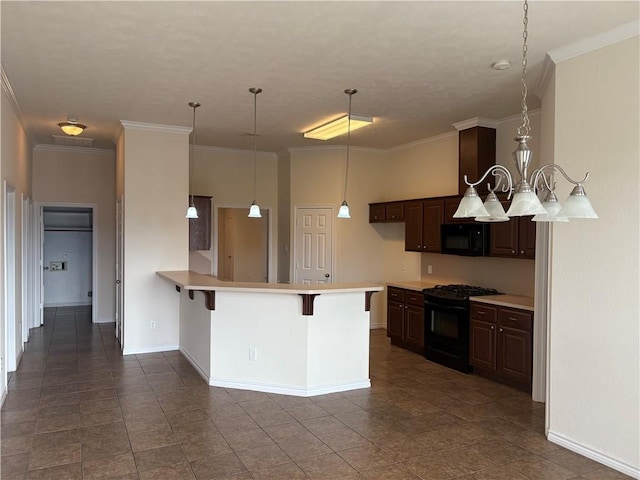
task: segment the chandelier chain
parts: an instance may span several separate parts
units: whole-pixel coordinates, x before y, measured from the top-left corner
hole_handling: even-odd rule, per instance
[[[527,43],[528,37],[528,1],[525,0],[523,7],[524,14],[523,19],[523,28],[522,67],[522,73],[521,77],[522,89],[522,99],[521,103],[522,111],[522,125],[518,128],[517,132],[519,136],[528,135],[530,132],[530,123],[528,114],[527,99],[527,94],[528,92],[526,83],[527,61],[527,55],[528,47]]]

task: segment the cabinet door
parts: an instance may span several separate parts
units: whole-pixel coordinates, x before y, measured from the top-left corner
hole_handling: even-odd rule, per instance
[[[497,373],[501,376],[525,385],[531,385],[532,379],[532,337],[530,332],[523,330],[500,326],[498,330],[497,361]]]
[[[388,321],[387,330],[388,336],[397,340],[402,341],[404,337],[404,304],[389,301],[387,305],[387,323]]]
[[[469,361],[471,365],[486,370],[495,371],[496,367],[496,326],[491,323],[475,320],[470,320],[470,356]]]
[[[422,251],[429,252],[441,252],[441,227],[444,217],[444,201],[441,199],[432,199],[423,201],[423,244]]]
[[[193,203],[197,210],[198,215],[198,219],[189,219],[189,250],[210,250],[211,246],[211,197],[207,196],[193,196]]]
[[[410,201],[405,203],[405,251],[422,251],[423,223],[423,201]]]
[[[387,222],[403,222],[405,217],[404,212],[404,202],[390,202],[385,205],[385,217]]]
[[[424,348],[424,307],[418,307],[414,305],[405,305],[405,317],[406,323],[405,338],[405,342],[409,345],[420,348]]]
[[[535,258],[536,234],[536,222],[531,221],[532,216],[524,216],[519,218],[519,256],[523,258]]]
[[[375,204],[369,204],[369,223],[385,222],[385,203],[377,203]]]
[[[511,257],[518,257],[518,242],[519,218],[513,218],[506,222],[492,223],[490,229],[490,256]],[[501,202],[506,211],[508,207],[508,202]]]

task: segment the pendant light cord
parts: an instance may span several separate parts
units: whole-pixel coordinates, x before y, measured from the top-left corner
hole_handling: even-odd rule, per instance
[[[344,92],[349,95],[348,117],[347,128],[347,142],[346,163],[345,172],[344,191],[343,200],[346,201],[347,189],[349,168],[350,152],[350,137],[351,111],[352,95],[358,92],[356,89],[348,89]]]
[[[189,153],[189,189],[191,192],[191,199],[190,206],[194,206],[193,198],[193,194],[191,186],[192,170],[192,161],[191,157],[192,157],[196,139],[195,124],[196,108],[197,108],[196,104],[193,104],[193,110],[192,133],[192,145],[191,149]]]
[[[256,170],[256,161],[257,139],[257,94],[262,90],[258,89],[253,89],[254,99],[254,123],[253,138],[254,142],[253,163],[253,200],[256,201],[256,179],[257,175]]]

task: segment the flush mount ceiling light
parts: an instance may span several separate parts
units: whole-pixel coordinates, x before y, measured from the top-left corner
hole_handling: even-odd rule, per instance
[[[348,113],[348,114],[313,129],[304,133],[304,137],[313,139],[326,140],[336,137],[357,129],[364,127],[373,123],[373,117]]]
[[[347,194],[348,175],[349,167],[351,120],[351,112],[352,96],[357,93],[357,89],[347,89],[343,92],[349,96],[348,111],[346,129],[347,137],[346,160],[345,172],[344,189],[343,201],[339,209],[337,217],[340,218],[350,218],[349,206],[346,200]]]
[[[248,90],[254,95],[254,123],[253,136],[254,140],[253,163],[253,201],[251,204],[249,212],[248,217],[253,218],[261,218],[260,208],[255,199],[256,197],[256,168],[257,124],[257,95],[262,92],[262,89],[253,87]]]
[[[475,187],[482,182],[490,174],[497,178],[496,190],[502,178],[506,180],[506,184],[502,188],[502,192],[508,192],[508,199],[515,192],[510,208],[506,213],[507,217],[536,215],[532,220],[545,222],[558,221],[569,218],[598,218],[584,190],[583,185],[589,177],[588,171],[581,181],[572,180],[558,164],[547,164],[535,170],[528,179],[528,168],[533,154],[527,144],[530,137],[530,124],[527,105],[527,88],[526,84],[528,21],[528,1],[524,0],[523,9],[524,13],[523,21],[522,73],[521,77],[522,91],[522,125],[517,128],[517,135],[514,139],[518,144],[513,156],[520,179],[516,184],[509,170],[501,165],[494,165],[487,170],[479,181],[472,183],[464,175],[464,181],[468,187],[453,218],[463,218],[472,217],[483,219],[495,217],[496,212],[490,213],[480,198]],[[551,177],[557,170],[564,178],[575,186],[565,203],[565,207],[560,207],[553,191],[556,187]],[[537,193],[549,192],[544,203],[540,202]],[[486,199],[492,207],[501,203],[496,198]],[[489,197],[495,196],[492,189]]]
[[[66,134],[70,136],[76,136],[82,133],[87,127],[81,124],[75,119],[69,118],[67,122],[58,123],[58,125],[62,130]]]
[[[192,171],[191,163],[192,163],[191,159],[192,151],[195,147],[195,139],[196,135],[195,124],[196,109],[202,105],[197,102],[189,102],[189,106],[193,108],[192,146],[189,152],[189,190],[191,191],[191,169]],[[187,210],[186,217],[190,219],[197,219],[198,215],[197,210],[194,204],[193,198],[193,194],[191,193],[190,200],[190,204]]]

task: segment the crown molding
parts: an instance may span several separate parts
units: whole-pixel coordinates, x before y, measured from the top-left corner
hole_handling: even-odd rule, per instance
[[[100,155],[115,156],[115,150],[101,148],[85,147],[64,145],[42,144],[36,144],[33,149],[40,151],[55,151],[59,152],[61,151],[77,153],[99,154]]]
[[[308,151],[323,151],[340,150],[344,150],[348,147],[345,145],[326,145],[322,146],[315,146],[293,147],[288,148],[286,151],[290,153]],[[352,145],[349,147],[351,151],[359,151],[366,152],[374,154],[380,154],[386,151],[383,149],[379,149],[368,147],[361,147]]]
[[[139,122],[124,120],[120,120],[120,123],[124,129],[150,131],[165,133],[190,134],[192,130],[192,127],[187,127],[177,126],[158,124]]]
[[[475,117],[473,118],[452,124],[456,130],[460,131],[479,126],[484,127],[492,128],[496,128],[498,123],[496,120],[480,117]]]
[[[35,139],[22,111],[15,95],[14,90],[9,79],[4,70],[3,66],[0,65],[0,79],[3,91],[5,92],[18,119],[18,120],[31,144],[36,144]]]
[[[608,31],[571,43],[547,53],[550,59],[556,64],[610,45],[621,42],[622,41],[640,35],[640,26],[637,21],[627,23]]]
[[[221,147],[201,145],[194,145],[195,150],[212,151],[221,153],[238,154],[246,155],[249,154],[253,154],[253,149],[249,150],[245,149],[237,149],[225,147]],[[276,153],[267,151],[263,151],[257,150],[256,153],[263,155],[276,155]]]
[[[535,92],[536,96],[541,99],[544,95],[548,87],[549,83],[555,72],[555,64],[549,55],[550,54],[546,54],[543,64],[543,69],[541,77],[536,87]]]

